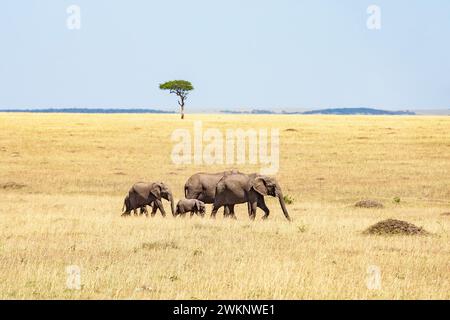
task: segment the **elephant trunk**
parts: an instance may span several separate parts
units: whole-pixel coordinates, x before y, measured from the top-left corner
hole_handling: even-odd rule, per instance
[[[281,191],[279,189],[276,194],[279,200],[280,205],[285,216],[288,221],[292,221],[288,213],[285,203],[283,195]]]
[[[173,216],[176,216],[174,201],[173,196],[172,194],[169,194],[169,198],[168,196],[170,202],[171,210]]]

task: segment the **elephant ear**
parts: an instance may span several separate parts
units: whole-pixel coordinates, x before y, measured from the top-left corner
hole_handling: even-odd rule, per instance
[[[265,180],[261,177],[258,177],[254,180],[252,188],[253,187],[255,191],[264,196],[266,196],[268,195],[268,191]]]
[[[150,191],[159,201],[161,198],[161,185],[157,183],[153,183],[151,187]]]

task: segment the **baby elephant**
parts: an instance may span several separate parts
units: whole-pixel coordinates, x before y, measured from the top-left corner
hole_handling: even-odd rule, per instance
[[[175,216],[176,216],[180,215],[184,217],[188,211],[192,214],[190,214],[191,218],[194,214],[200,215],[202,217],[204,217],[206,210],[205,204],[201,201],[196,199],[183,199],[178,202],[176,207]]]

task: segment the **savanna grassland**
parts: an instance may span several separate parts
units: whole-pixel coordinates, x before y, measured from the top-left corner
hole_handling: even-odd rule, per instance
[[[442,215],[450,210],[450,117],[400,116],[379,117],[359,116],[190,115],[182,122],[177,115],[96,115],[0,113],[0,298],[7,299],[263,299],[450,299],[450,215]],[[288,207],[293,223],[286,222],[276,199],[267,200],[271,213],[268,221],[261,221],[261,210],[254,222],[249,221],[245,204],[237,207],[238,221],[223,220],[221,213],[216,220],[196,218],[188,219],[131,217],[120,218],[123,199],[131,185],[137,181],[165,181],[172,189],[177,200],[183,197],[183,185],[187,178],[197,171],[215,172],[234,167],[244,172],[255,172],[260,168],[255,165],[225,166],[187,165],[177,166],[171,163],[171,132],[177,128],[193,129],[193,120],[202,120],[204,128],[274,128],[280,129],[280,168],[277,178],[285,194],[294,200]],[[386,218],[405,220],[425,228],[431,236],[367,236],[361,232],[371,225]],[[81,267],[81,290],[68,290],[66,284],[68,264]],[[366,283],[371,264],[381,269],[381,290],[369,290]],[[367,198],[384,202],[384,209],[354,208],[354,202]],[[168,203],[163,201],[168,212]]]

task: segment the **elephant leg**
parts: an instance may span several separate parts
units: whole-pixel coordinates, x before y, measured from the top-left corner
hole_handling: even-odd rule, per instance
[[[146,206],[142,206],[140,209],[140,215],[143,215],[148,216],[148,210],[147,212]]]
[[[234,209],[235,207],[234,203],[233,205],[229,205],[229,215],[228,217],[232,219],[237,220]]]
[[[224,208],[224,217],[228,217],[230,214],[230,207],[227,205],[225,205]]]
[[[236,217],[234,209],[235,205],[232,205],[231,210],[231,218],[235,220],[237,220],[237,217]]]
[[[211,214],[211,218],[215,219],[216,217],[217,211],[219,210],[221,206],[219,205],[214,204],[213,207]]]
[[[134,209],[133,210],[134,216],[138,216],[139,214],[136,208]]]
[[[265,205],[264,197],[261,196],[259,200],[258,198],[257,204],[257,208],[258,207],[263,210],[265,214],[264,215],[262,218],[265,219],[267,219],[270,213],[270,211],[266,204]]]
[[[151,217],[155,217],[158,207],[155,203],[156,202],[153,202],[151,214]]]
[[[156,199],[155,202],[154,202],[157,207],[161,212],[162,216],[165,217],[166,215],[166,213],[162,204],[161,200]]]
[[[257,203],[256,201],[254,202],[249,203],[250,211],[251,211],[250,215],[250,219],[253,220],[255,220],[256,215]]]
[[[185,213],[184,208],[181,206],[177,206],[177,207],[176,211],[178,216],[183,217]]]
[[[190,218],[192,218],[195,213],[193,212],[195,211],[191,211],[190,214]]]

